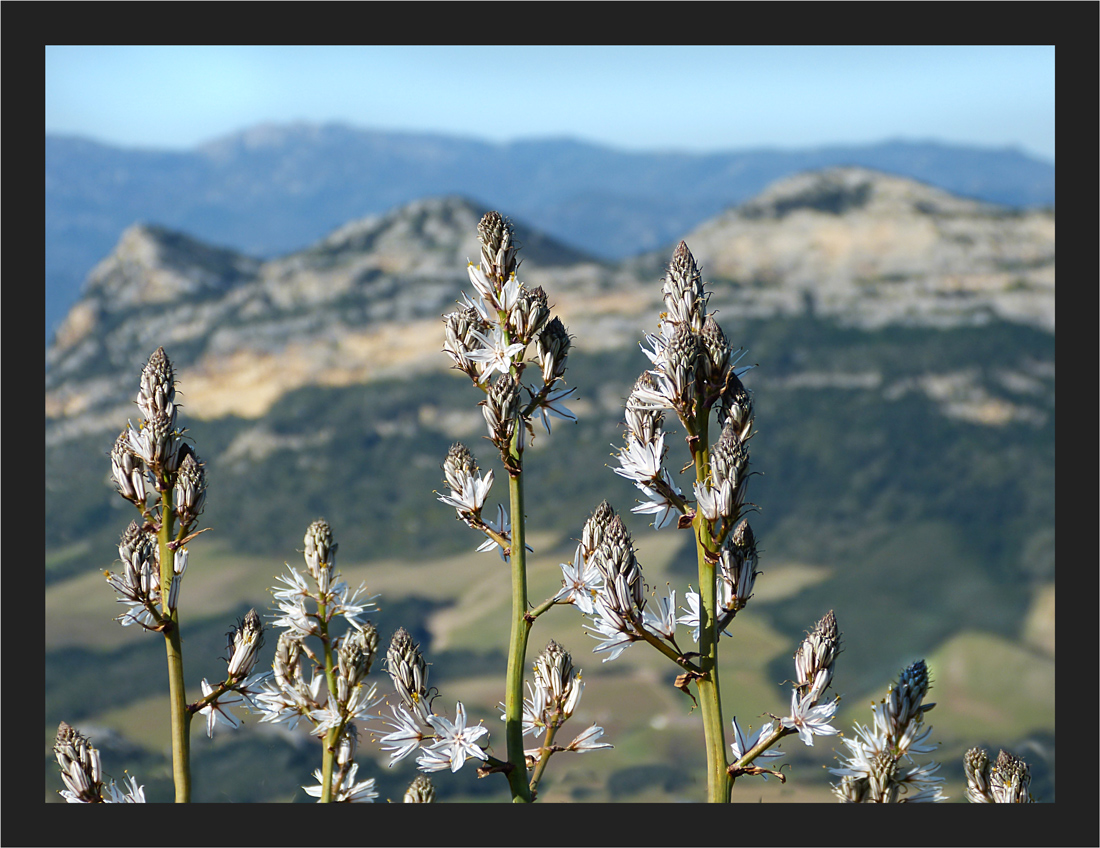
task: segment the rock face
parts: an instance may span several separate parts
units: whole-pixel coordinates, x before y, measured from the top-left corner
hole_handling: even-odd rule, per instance
[[[114,251],[97,266],[47,354],[46,387],[47,442],[118,425],[132,415],[132,386],[149,353],[161,344],[169,351],[186,394],[187,415],[260,417],[286,392],[307,385],[339,386],[445,368],[441,314],[452,310],[467,284],[466,262],[479,256],[475,227],[485,210],[457,196],[418,201],[385,214],[351,222],[305,250],[263,262],[159,228],[137,225],[125,231]],[[854,167],[804,173],[775,184],[753,200],[713,219],[685,236],[713,293],[711,305],[726,314],[752,317],[813,311],[851,325],[874,327],[894,323],[940,326],[979,323],[992,317],[1054,330],[1054,213],[1018,213],[960,198],[918,183]],[[588,349],[633,345],[661,307],[658,281],[671,249],[616,265],[600,262],[517,223],[523,283],[552,292],[552,305],[574,336]]]
[[[728,286],[714,284],[715,297],[752,315],[800,312],[808,307],[852,325],[874,327],[897,323],[940,326],[980,323],[994,317],[1054,331],[1054,212],[1019,212],[956,197],[920,183],[859,168],[838,168],[806,173],[776,183],[758,197],[703,224],[686,237],[707,279],[734,283]]]

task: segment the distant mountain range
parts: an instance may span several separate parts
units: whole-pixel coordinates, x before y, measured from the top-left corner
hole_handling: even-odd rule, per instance
[[[601,259],[620,259],[666,246],[700,223],[762,191],[772,181],[798,172],[838,165],[857,165],[920,180],[959,195],[1018,208],[1054,206],[1054,166],[1012,149],[979,149],[924,142],[892,141],[866,146],[787,151],[765,149],[708,154],[624,152],[563,138],[498,144],[441,135],[368,131],[337,124],[260,125],[184,152],[123,149],[76,137],[46,135],[45,312],[47,341],[78,296],[86,275],[115,245],[124,229],[138,222],[164,227],[258,258],[271,258],[304,248],[347,221],[382,212],[423,197],[457,193],[526,220],[550,236]]]

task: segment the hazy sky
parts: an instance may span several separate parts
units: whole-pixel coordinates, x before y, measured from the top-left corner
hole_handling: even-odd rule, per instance
[[[528,47],[46,46],[45,132],[77,134],[124,146],[182,149],[262,122],[339,121],[363,128],[441,132],[497,142],[562,135],[628,150],[677,150],[700,152],[769,146],[782,148],[867,143],[899,138],[999,147],[1013,146],[1052,162],[1055,157],[1055,61],[1053,46],[897,47]]]

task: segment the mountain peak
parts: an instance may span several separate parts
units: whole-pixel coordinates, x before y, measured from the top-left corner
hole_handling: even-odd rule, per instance
[[[230,250],[203,243],[183,233],[150,224],[139,222],[127,228],[110,254],[93,269],[86,283],[88,295],[99,295],[105,309],[112,310],[147,304],[162,304],[186,298],[193,298],[221,291],[241,278],[253,275],[259,266],[259,261]]]
[[[740,216],[751,219],[767,218],[777,220],[799,211],[839,216],[855,210],[863,210],[875,214],[896,214],[903,211],[975,213],[990,207],[986,204],[962,198],[912,179],[857,166],[838,166],[813,171],[801,172],[777,181],[737,210]]]
[[[416,200],[379,215],[372,215],[352,221],[339,228],[304,252],[303,257],[324,257],[330,263],[339,254],[374,252],[380,256],[387,271],[409,274],[430,270],[463,268],[467,261],[477,261],[480,251],[477,239],[477,224],[489,208],[461,195],[445,195]],[[516,238],[521,246],[524,261],[539,267],[559,266],[596,261],[586,254],[561,243],[520,221],[515,221]]]

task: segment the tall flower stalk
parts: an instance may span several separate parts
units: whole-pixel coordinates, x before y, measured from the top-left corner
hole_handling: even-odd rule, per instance
[[[378,649],[377,629],[361,617],[376,607],[373,596],[365,596],[366,586],[352,590],[335,567],[338,546],[328,523],[321,518],[310,524],[304,537],[305,576],[288,564],[287,575],[277,578],[280,585],[272,589],[279,613],[273,625],[281,629],[269,679],[254,701],[256,711],[262,714],[261,722],[284,723],[292,730],[302,718],[312,725],[311,734],[322,740],[322,766],[313,773],[318,783],[303,788],[322,802],[370,802],[377,797],[374,778],[356,782],[358,766],[355,759],[359,738],[359,724],[374,717],[367,712],[378,703],[377,685],[366,681]],[[335,621],[342,618],[348,627],[343,634],[336,632]],[[312,667],[308,682],[302,665],[308,659]]]
[[[173,778],[177,803],[191,800],[190,727],[194,714],[206,715],[210,736],[217,722],[240,725],[228,707],[250,702],[266,674],[251,674],[264,639],[262,624],[254,609],[228,633],[226,677],[216,684],[202,680],[202,698],[189,704],[186,699],[179,608],[180,590],[189,559],[187,543],[204,531],[195,529],[206,499],[206,469],[178,426],[174,368],[163,348],[156,349],[143,370],[136,402],[142,417],[119,436],[111,452],[112,477],[120,495],[134,505],[139,514],[123,534],[118,549],[122,567],[118,574],[108,573],[108,580],[127,609],[116,618],[124,626],[137,625],[145,630],[164,634],[167,658]]]
[[[815,629],[820,645],[807,656],[795,655],[800,678],[792,693],[791,715],[764,726],[750,741],[734,720],[733,763],[727,760],[719,671],[719,640],[752,595],[757,563],[756,541],[744,513],[749,461],[748,446],[754,422],[752,398],[739,378],[753,366],[742,366],[722,328],[706,309],[708,298],[697,266],[685,242],[679,243],[662,284],[665,306],[656,333],[648,335],[642,349],[652,365],[636,381],[625,404],[625,444],[619,452],[616,473],[634,483],[646,496],[631,512],[653,516],[653,527],[690,529],[695,540],[698,588],[683,595],[689,605],[680,616],[674,589],[649,610],[641,567],[625,525],[605,500],[586,523],[573,563],[563,565],[563,588],[558,598],[574,604],[594,622],[586,626],[599,641],[595,651],[609,653],[604,662],[614,659],[634,642],[645,641],[679,666],[675,685],[698,703],[703,723],[707,769],[707,801],[728,802],[733,781],[742,774],[778,774],[752,763],[778,754],[768,750],[783,737],[796,733],[810,746],[814,736],[837,732],[828,723],[837,705],[818,703],[829,684],[840,636],[831,613]],[[695,469],[687,495],[666,466],[666,414],[670,410],[683,426],[690,459],[682,470]],[[691,625],[698,650],[686,651],[677,642],[677,625]]]
[[[460,309],[445,316],[445,352],[486,396],[481,402],[490,440],[498,451],[509,480],[508,508],[498,504],[496,519],[483,515],[494,472],[481,473],[469,448],[455,443],[442,466],[450,493],[438,499],[456,509],[458,518],[487,538],[478,550],[497,550],[510,565],[511,605],[504,711],[507,760],[496,769],[506,773],[514,802],[532,801],[547,758],[558,750],[586,751],[600,745],[555,748],[552,736],[534,757],[536,774],[528,774],[528,757],[524,749],[524,669],[530,630],[537,617],[564,599],[551,598],[533,608],[528,598],[524,460],[526,442],[535,437],[533,422],[539,419],[549,435],[552,417],[575,421],[575,417],[563,404],[576,390],[562,387],[571,340],[559,318],[552,317],[546,293],[540,287],[526,288],[517,277],[519,264],[513,226],[497,212],[489,212],[477,225],[481,251],[479,264],[467,266],[475,296],[464,294]]]

